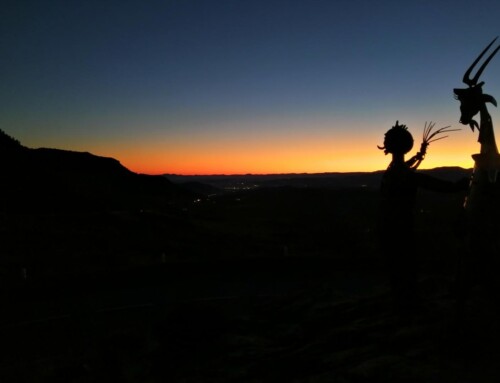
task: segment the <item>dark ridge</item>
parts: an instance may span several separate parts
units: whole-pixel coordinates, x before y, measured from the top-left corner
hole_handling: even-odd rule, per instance
[[[2,175],[2,187],[0,191],[0,211],[22,212],[79,211],[126,210],[167,208],[196,198],[197,194],[172,183],[163,176],[152,176],[134,173],[112,158],[97,156],[87,152],[80,152],[48,148],[33,149],[24,147],[16,140],[0,131],[0,171]]]
[[[13,138],[2,130],[0,128],[0,148],[2,151],[7,150],[21,150],[24,148],[18,140]]]
[[[84,174],[96,174],[120,176],[132,175],[133,173],[122,165],[119,161],[113,158],[103,157],[94,155],[88,152],[79,152],[48,148],[30,149],[30,160],[32,164],[37,165],[55,172],[70,172]]]

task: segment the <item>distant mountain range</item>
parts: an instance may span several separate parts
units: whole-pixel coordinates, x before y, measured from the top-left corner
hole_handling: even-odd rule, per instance
[[[247,190],[264,187],[280,187],[327,188],[333,189],[346,188],[378,188],[384,171],[376,171],[372,172],[323,173],[305,174],[296,174],[244,175],[233,175],[227,176],[223,175],[189,176],[167,174],[164,176],[174,183],[202,194],[215,194],[223,192],[227,192]],[[432,169],[419,170],[420,172],[430,174],[442,179],[453,180],[457,180],[471,175],[472,169],[466,169],[459,167],[439,167]]]

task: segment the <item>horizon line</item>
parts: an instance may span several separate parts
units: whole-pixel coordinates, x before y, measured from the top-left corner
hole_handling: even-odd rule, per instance
[[[279,173],[235,173],[227,174],[221,173],[199,174],[189,174],[167,173],[162,173],[157,175],[164,176],[189,177],[240,177],[263,176],[284,176],[288,175],[293,176],[298,176],[302,175],[307,176],[319,175],[348,174],[359,174],[374,173],[383,172],[387,169],[379,169],[381,170],[367,171],[351,171],[341,172],[337,171],[325,172],[301,172]],[[420,171],[441,169],[450,168],[457,168],[465,170],[472,170],[474,167],[467,168],[459,166],[439,166],[431,168],[425,168],[419,169]]]

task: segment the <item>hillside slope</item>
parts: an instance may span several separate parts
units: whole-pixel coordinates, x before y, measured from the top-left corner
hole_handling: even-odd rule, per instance
[[[122,165],[116,159],[98,156],[85,152],[79,152],[48,148],[31,149],[23,145],[0,130],[0,173],[2,177],[2,187],[0,191],[0,211],[86,211],[165,208],[173,204],[194,198],[195,194],[173,184],[164,177],[147,175],[134,173]]]

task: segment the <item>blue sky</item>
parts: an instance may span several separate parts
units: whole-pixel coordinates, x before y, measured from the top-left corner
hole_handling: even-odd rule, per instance
[[[149,172],[196,172],[196,164],[191,161],[190,170],[181,170],[182,161],[195,158],[207,164],[216,156],[221,157],[213,165],[214,173],[222,163],[234,161],[237,153],[295,158],[298,172],[361,170],[363,161],[352,160],[358,168],[348,169],[345,146],[353,145],[352,153],[359,157],[366,150],[366,170],[384,163],[370,161],[381,153],[373,151],[385,131],[398,119],[408,124],[418,140],[425,121],[458,127],[458,102],[452,99],[452,88],[465,86],[461,82],[462,75],[478,53],[499,33],[500,2],[496,1],[258,1],[12,1],[3,6],[0,28],[2,86],[0,90],[0,128],[30,147],[45,146],[88,151],[117,158],[134,170]],[[477,137],[464,129],[439,146],[448,155],[441,158],[436,146],[435,157],[447,166],[461,155],[469,159]],[[500,58],[495,58],[484,73],[485,92],[500,97]],[[307,156],[316,147],[311,137],[322,143],[330,142],[332,150],[314,165]],[[252,161],[241,159],[241,172],[266,171],[252,168]],[[296,142],[308,144],[294,155],[288,148],[301,146]],[[261,143],[267,140],[268,151],[259,152]],[[494,121],[498,112],[490,107]],[[449,154],[455,145],[458,153]]]

